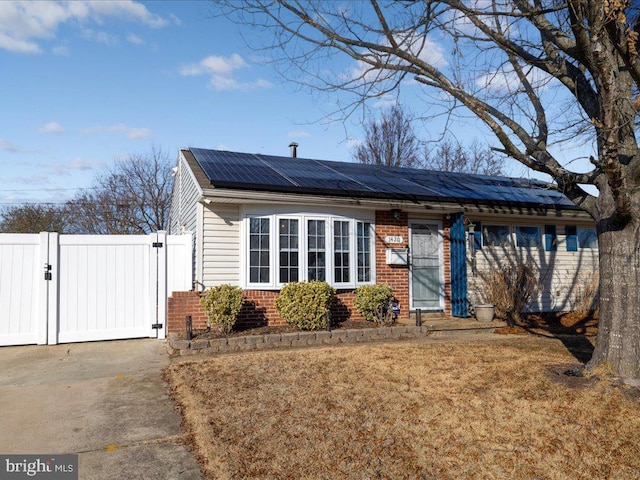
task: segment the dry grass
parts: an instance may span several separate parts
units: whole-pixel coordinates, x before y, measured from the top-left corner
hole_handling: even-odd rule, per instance
[[[166,374],[175,398],[183,410],[184,423],[208,479],[317,479],[640,479],[640,403],[636,390],[604,380],[567,377],[561,373],[576,363],[559,341],[528,336],[481,342],[439,344],[429,343],[400,343],[226,356],[170,366]]]

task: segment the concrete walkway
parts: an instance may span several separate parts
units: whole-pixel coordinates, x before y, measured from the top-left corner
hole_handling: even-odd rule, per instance
[[[184,445],[179,416],[166,392],[161,376],[163,368],[169,363],[162,340],[135,340],[44,346],[0,347],[0,403],[2,410],[0,417],[0,454],[79,454],[79,478],[83,480],[116,479],[201,479],[197,463]]]

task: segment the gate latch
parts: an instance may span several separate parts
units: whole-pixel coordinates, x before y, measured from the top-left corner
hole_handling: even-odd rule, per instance
[[[44,276],[44,280],[48,281],[52,280],[52,274],[51,269],[52,271],[52,267],[49,263],[45,263],[44,270],[45,268]]]

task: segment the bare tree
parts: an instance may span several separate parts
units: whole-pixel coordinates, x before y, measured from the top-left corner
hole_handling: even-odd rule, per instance
[[[356,147],[353,156],[360,163],[392,166],[397,167],[412,167],[416,168],[422,165],[420,143],[413,130],[410,116],[406,114],[401,106],[397,104],[383,112],[380,120],[372,119],[364,125],[365,140]]]
[[[459,143],[447,138],[431,149],[426,150],[424,163],[426,168],[434,170],[463,173],[467,173],[489,175],[504,175],[504,155],[494,152],[488,147],[484,147],[475,139],[467,148]]]
[[[172,182],[172,163],[167,154],[154,148],[149,155],[136,155],[116,163],[113,168],[95,178],[95,186],[82,192],[68,202],[66,206],[73,225],[73,231],[77,233],[100,234],[144,234],[164,229],[167,223],[170,205]]]
[[[599,234],[600,318],[596,347],[588,367],[607,363],[622,376],[640,379],[640,158],[635,130],[639,109],[640,61],[638,54],[638,10],[629,0],[494,0],[473,2],[462,0],[341,2],[282,0],[219,0],[214,3],[221,14],[233,15],[234,20],[272,31],[274,42],[269,46],[281,52],[279,58],[288,68],[287,77],[326,91],[345,91],[355,93],[355,104],[407,87],[406,79],[423,86],[425,93],[431,92],[429,108],[442,99],[449,101],[449,114],[471,113],[493,132],[504,153],[532,169],[549,175],[558,189],[593,217]],[[557,154],[558,141],[579,137],[593,148],[590,172],[577,172]],[[355,59],[355,67],[349,72],[332,72],[326,66],[332,55]],[[594,185],[600,193],[595,197],[584,190],[582,184]]]
[[[69,227],[69,223],[64,209],[56,205],[34,203],[4,207],[0,211],[0,233],[37,233],[46,231],[51,232],[66,233]]]

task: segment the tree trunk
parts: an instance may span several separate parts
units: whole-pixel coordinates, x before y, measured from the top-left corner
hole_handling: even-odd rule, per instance
[[[599,323],[596,347],[587,368],[603,365],[611,368],[616,374],[626,378],[640,378],[640,227],[638,219],[634,218],[624,226],[616,228],[605,220],[598,221],[600,293],[600,302]]]

